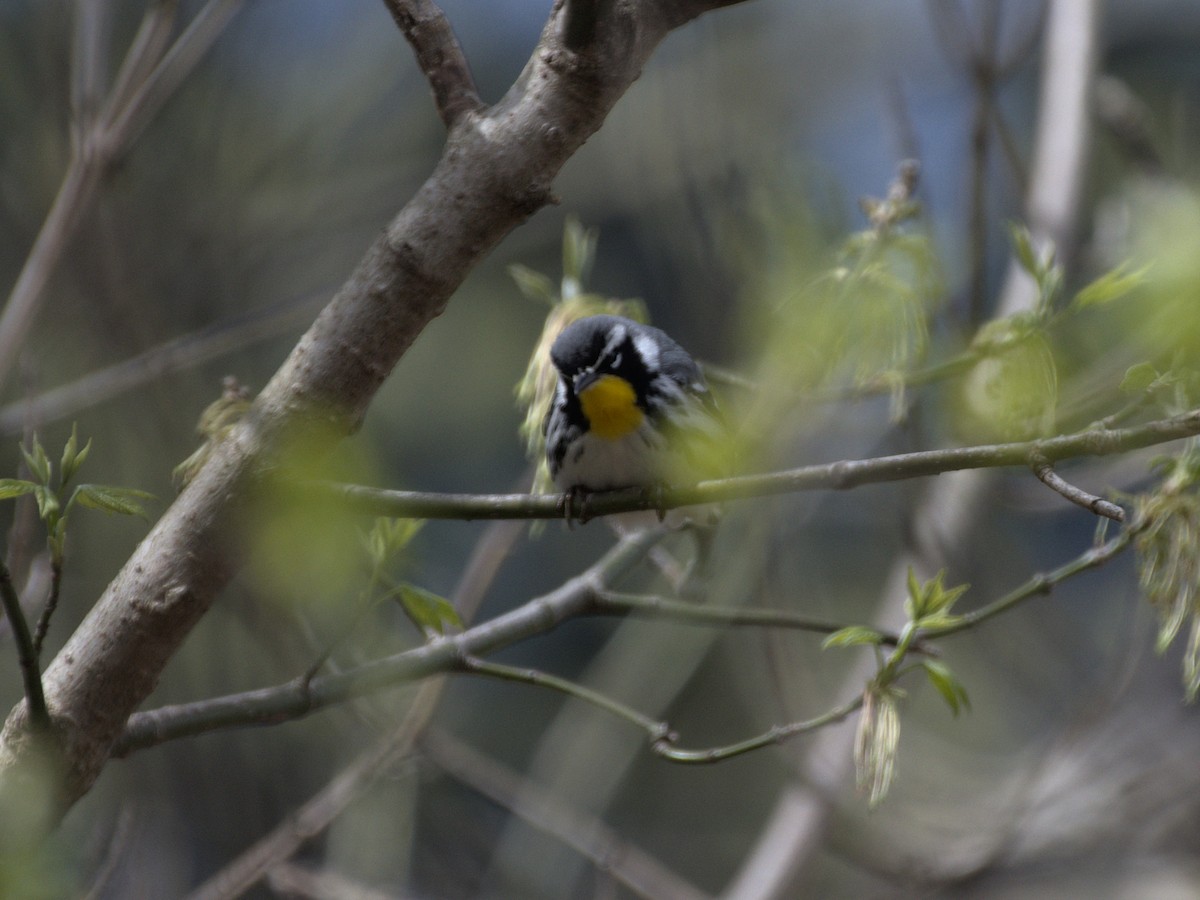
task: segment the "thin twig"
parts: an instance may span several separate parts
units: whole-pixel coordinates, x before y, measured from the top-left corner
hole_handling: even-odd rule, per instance
[[[463,658],[487,653],[551,629],[565,619],[579,615],[591,601],[593,593],[623,575],[644,558],[665,532],[661,529],[651,529],[625,538],[589,569],[564,583],[555,591],[531,600],[514,610],[452,636],[442,637],[416,648],[305,682],[301,679],[261,689],[132,714],[112,753],[117,757],[170,740],[219,729],[294,720],[337,703],[433,675],[459,670]]]
[[[122,361],[88,373],[77,379],[0,408],[0,434],[19,434],[27,417],[32,415],[42,424],[64,419],[172,373],[187,369],[258,342],[275,337],[310,320],[328,296],[328,292],[316,292],[305,296],[268,305],[169,340]]]
[[[386,772],[390,765],[410,752],[414,743],[424,732],[437,707],[446,679],[439,676],[423,682],[410,703],[400,723],[340,773],[294,815],[287,818],[208,879],[204,888],[198,888],[194,897],[225,897],[247,890],[282,862],[290,858],[304,843],[320,834],[360,795],[365,787]],[[455,607],[465,623],[472,620],[487,588],[493,581],[501,559],[507,555],[512,543],[524,530],[520,523],[500,522],[491,525],[477,543],[451,596]]]
[[[862,706],[864,700],[861,695],[812,719],[797,721],[781,726],[776,726],[761,734],[735,743],[701,749],[688,749],[676,747],[661,741],[651,747],[657,755],[673,762],[687,764],[708,764],[715,763],[769,746],[776,745],[796,736],[813,732],[846,719]]]
[[[633,594],[606,590],[596,592],[587,614],[640,616],[708,626],[743,626],[790,629],[828,635],[843,629],[845,625],[811,618],[788,610],[704,605],[656,595]],[[880,633],[880,643],[894,647],[900,638],[895,633]],[[933,653],[932,647],[918,645],[913,648],[916,652]]]
[[[1051,463],[1039,454],[1034,453],[1030,461],[1030,467],[1039,480],[1071,502],[1093,513],[1121,522],[1125,521],[1125,511],[1121,506],[1085,491],[1069,483],[1055,472]]]
[[[567,679],[528,667],[518,667],[488,662],[477,657],[465,656],[460,662],[459,672],[547,688],[582,701],[630,723],[644,731],[652,744],[662,741],[673,742],[675,737],[668,724],[645,715],[632,707],[602,693]]]
[[[93,119],[86,131],[75,128],[75,151],[54,201],[0,315],[0,386],[11,370],[43,300],[46,285],[94,199],[100,181],[209,48],[243,0],[210,0],[167,53],[159,58],[177,3],[154,4],[147,12],[100,115]]]
[[[472,657],[462,659],[462,671],[469,673],[551,689],[583,701],[630,723],[645,732],[653,753],[672,762],[691,764],[715,763],[781,742],[797,735],[810,732],[845,719],[861,706],[863,698],[859,697],[814,718],[773,727],[766,732],[734,743],[698,749],[676,747],[678,737],[667,722],[653,719],[624,703],[585,686],[535,669],[491,663]]]
[[[1130,428],[1109,430],[1094,428],[1048,439],[925,451],[807,466],[788,470],[707,481],[689,487],[669,487],[655,493],[632,488],[590,494],[586,503],[589,517],[632,511],[668,509],[805,491],[850,489],[863,485],[910,479],[964,470],[1027,465],[1035,452],[1051,463],[1075,457],[1112,455],[1200,434],[1200,410]],[[361,486],[320,482],[304,486],[317,494],[334,494],[359,512],[398,517],[450,519],[560,519],[570,515],[562,496],[554,494],[455,494],[386,490]]]
[[[1036,574],[1018,587],[989,604],[957,617],[954,623],[938,628],[922,631],[920,637],[927,640],[944,637],[971,629],[1009,610],[1015,606],[1033,597],[1047,595],[1056,587],[1068,579],[1088,570],[1100,567],[1121,553],[1130,543],[1138,530],[1135,526],[1125,529],[1116,537],[1098,547],[1091,548],[1064,565],[1047,573]]]
[[[33,650],[36,657],[40,657],[45,638],[49,628],[50,622],[57,607],[60,594],[63,571],[63,566],[61,562],[52,561],[50,581],[46,599],[36,625],[33,638]]]
[[[18,661],[22,676],[25,696],[29,711],[30,722],[38,731],[47,731],[51,723],[44,695],[37,654],[30,631],[8,568],[0,562],[0,601],[9,620],[17,649]]]
[[[447,128],[451,128],[466,114],[480,111],[484,108],[464,53],[450,25],[441,9],[431,0],[383,0],[386,6],[414,52],[418,65],[430,83],[438,113]]]
[[[109,115],[103,134],[104,149],[112,160],[120,158],[203,58],[244,4],[244,0],[208,0],[144,78],[134,84],[126,100],[108,109]]]
[[[707,896],[597,818],[564,802],[563,797],[527,779],[441,730],[433,728],[420,741],[427,761],[451,777],[511,811],[533,827],[565,843],[640,897],[679,900],[704,900]]]
[[[401,723],[382,736],[285,821],[234,861],[192,891],[186,900],[228,900],[243,894],[282,860],[286,860],[305,843],[323,832],[373,781],[397,762],[410,748],[414,724],[407,716]],[[422,686],[422,693],[429,688],[429,684]]]

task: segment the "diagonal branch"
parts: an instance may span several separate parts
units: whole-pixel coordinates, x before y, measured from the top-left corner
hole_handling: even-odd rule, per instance
[[[484,108],[463,51],[450,25],[441,9],[431,0],[384,0],[388,10],[414,51],[418,65],[430,83],[439,115],[448,129],[453,127],[464,114],[481,112]]]
[[[463,659],[484,654],[550,629],[563,620],[584,613],[595,594],[635,566],[663,536],[662,529],[651,529],[626,537],[588,570],[564,583],[557,590],[530,601],[512,611],[453,636],[442,637],[414,649],[325,676],[193,703],[168,706],[131,716],[112,752],[116,757],[178,738],[227,727],[268,724],[297,718],[342,701],[441,672],[461,671]]]
[[[460,115],[435,170],[383,231],[235,428],[145,538],[43,675],[44,694],[61,745],[64,780],[59,815],[92,787],[131,714],[152,691],[169,660],[239,567],[239,524],[260,480],[296,442],[327,446],[355,431],[380,385],[430,321],[441,313],[465,277],[506,235],[553,199],[553,182],[564,164],[600,126],[670,30],[723,3],[712,0],[660,0],[636,4],[619,3],[602,21],[603,34],[584,55],[567,52],[561,44],[561,7],[554,8],[524,72],[497,106],[471,116]],[[0,735],[0,788],[37,765],[35,748],[30,747],[28,710],[20,703],[9,716]]]

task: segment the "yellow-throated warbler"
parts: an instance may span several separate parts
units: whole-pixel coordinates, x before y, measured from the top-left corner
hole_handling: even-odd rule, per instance
[[[725,443],[725,428],[698,364],[678,343],[661,330],[620,316],[596,315],[574,321],[560,333],[549,351],[558,376],[554,397],[544,423],[547,459],[551,476],[562,491],[585,492],[694,482],[718,473],[714,464]]]

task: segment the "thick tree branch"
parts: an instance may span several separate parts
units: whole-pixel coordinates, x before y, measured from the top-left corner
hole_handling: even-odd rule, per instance
[[[447,128],[452,128],[464,114],[481,112],[484,108],[466,58],[450,25],[441,9],[431,0],[384,0],[386,6],[414,52],[419,66],[430,83],[439,115]]]
[[[131,712],[149,695],[169,659],[237,569],[238,525],[257,481],[297,441],[340,438],[354,430],[383,380],[467,275],[503,237],[552,199],[552,182],[565,162],[599,127],[669,30],[720,4],[698,0],[645,0],[618,4],[587,53],[570,53],[561,44],[561,10],[555,9],[522,76],[498,105],[459,121],[434,172],[368,250],[357,267],[256,400],[250,413],[214,451],[205,465],[144,540],[43,675],[47,704],[61,742],[64,773],[63,810],[88,790],[103,767]],[[0,736],[0,782],[32,761],[26,708],[21,703],[9,717]]]
[[[866,459],[846,460],[762,474],[738,476],[654,492],[631,489],[590,494],[585,503],[587,518],[633,511],[669,509],[804,491],[842,489],[966,470],[1015,466],[1035,466],[1035,460],[1047,464],[1075,457],[1112,455],[1200,434],[1200,409],[1185,414],[1124,429],[1089,428],[1078,432],[1042,440],[925,451]],[[403,518],[473,519],[553,519],[579,515],[577,510],[568,510],[561,495],[502,494],[496,495],[431,493],[387,490],[353,485],[318,484],[305,489],[336,495],[361,512]],[[1098,512],[1087,502],[1083,506]]]

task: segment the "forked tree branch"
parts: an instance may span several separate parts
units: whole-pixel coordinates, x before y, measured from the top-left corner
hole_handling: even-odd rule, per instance
[[[151,692],[166,664],[238,568],[238,523],[257,481],[295,441],[340,439],[355,429],[384,379],[469,273],[504,236],[552,200],[552,184],[561,167],[598,128],[668,32],[711,8],[727,5],[716,0],[627,0],[607,6],[597,22],[596,36],[585,52],[574,52],[562,43],[562,7],[554,8],[522,76],[495,106],[458,119],[434,172],[386,228],[237,425],[137,549],[44,674],[43,683],[64,766],[60,813],[90,789],[130,715]],[[20,777],[36,756],[23,703],[11,713],[0,736],[0,790]]]
[[[793,628],[826,633],[842,628],[778,610],[716,608],[612,592],[608,586],[644,558],[664,535],[660,528],[630,535],[583,574],[505,614],[452,636],[437,638],[424,645],[316,679],[298,678],[287,683],[133,714],[112,755],[122,756],[173,740],[229,728],[276,724],[304,717],[323,708],[437,674],[480,674],[544,686],[577,696],[637,725],[646,732],[653,752],[669,760],[686,763],[714,763],[844,719],[858,708],[856,700],[812,719],[774,727],[767,732],[726,746],[695,750],[680,748],[670,727],[594,690],[543,673],[487,664],[480,657],[551,629],[568,619],[590,615],[643,614],[693,624]],[[1034,597],[1047,595],[1059,585],[1081,573],[1105,565],[1128,547],[1139,526],[1133,525],[1102,545],[1093,547],[1051,572],[1036,574],[1003,596],[970,612],[954,616],[950,624],[921,631],[907,648],[910,653],[937,655],[931,641],[969,630]],[[896,636],[877,631],[881,644],[896,646]]]
[[[661,529],[650,529],[625,538],[594,565],[546,595],[531,600],[516,609],[457,634],[438,638],[422,646],[332,674],[311,679],[299,678],[281,685],[133,714],[112,752],[117,757],[167,741],[226,727],[269,724],[299,718],[342,701],[438,673],[462,671],[466,659],[488,653],[550,629],[562,621],[584,614],[597,592],[603,591],[645,557],[664,535]]]

